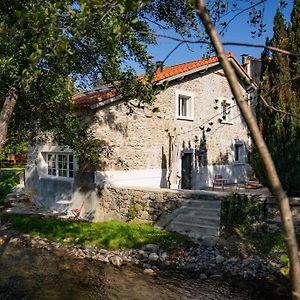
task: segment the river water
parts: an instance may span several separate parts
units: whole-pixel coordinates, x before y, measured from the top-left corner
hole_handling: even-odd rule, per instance
[[[75,259],[43,250],[8,245],[0,250],[0,299],[15,300],[40,299],[44,300],[53,299],[85,299],[130,299],[146,300],[151,299],[155,300],[166,299],[213,299],[264,299],[268,300],[283,299],[289,299],[286,289],[283,293],[260,283],[250,281],[246,282],[235,280],[223,279],[218,281],[214,280],[201,281],[198,274],[181,274],[170,270],[161,272],[156,276],[152,277],[144,274],[139,268],[131,267],[116,268],[111,265],[83,260]]]

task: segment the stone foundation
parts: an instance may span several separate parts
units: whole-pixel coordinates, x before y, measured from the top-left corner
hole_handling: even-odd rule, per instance
[[[110,187],[98,190],[99,198],[99,212],[98,216],[101,216],[101,219],[121,219],[125,220],[132,219],[143,221],[156,221],[161,215],[170,213],[180,206],[185,199],[192,198],[197,199],[205,197],[207,199],[213,199],[217,196],[211,193],[195,191],[176,191],[178,190],[143,188],[144,189],[130,188],[117,188]]]

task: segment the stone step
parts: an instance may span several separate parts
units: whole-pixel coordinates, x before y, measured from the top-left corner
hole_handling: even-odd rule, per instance
[[[194,216],[200,216],[198,217],[207,216],[214,216],[219,217],[220,215],[220,209],[212,208],[201,208],[193,207],[183,206],[181,207],[180,208],[180,214],[187,215],[185,214],[190,214]]]
[[[182,207],[191,207],[207,209],[206,208],[216,209],[220,209],[221,205],[221,203],[220,201],[202,200],[194,200],[188,199],[190,200],[185,201]]]
[[[168,230],[175,231],[180,233],[185,234],[191,237],[198,238],[205,236],[219,236],[219,227],[207,225],[199,225],[191,223],[185,222],[173,221],[175,222],[171,222],[167,228]]]
[[[212,216],[200,217],[196,217],[189,215],[179,215],[172,221],[175,222],[180,222],[187,223],[199,226],[205,225],[206,226],[213,226],[217,228],[219,228],[220,224],[220,219],[221,218]]]

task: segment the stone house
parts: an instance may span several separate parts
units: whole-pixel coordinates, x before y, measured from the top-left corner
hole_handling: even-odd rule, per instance
[[[98,186],[163,188],[196,190],[211,186],[214,175],[221,174],[228,184],[243,181],[249,171],[248,159],[251,142],[247,129],[234,100],[229,86],[216,56],[164,68],[155,75],[156,83],[161,84],[167,81],[169,87],[159,93],[154,104],[136,110],[129,116],[128,109],[121,96],[114,93],[111,87],[103,87],[74,96],[74,100],[89,121],[96,137],[103,139],[112,147],[113,154],[107,162],[105,170],[95,172],[94,177],[79,179],[89,181]],[[45,144],[30,149],[26,176],[26,190],[41,204],[47,197],[47,206],[54,206],[59,199],[76,198],[76,172],[77,168],[76,159],[69,148],[55,145]],[[232,53],[226,54],[240,79],[240,88],[251,106],[251,98],[256,89],[256,85]]]

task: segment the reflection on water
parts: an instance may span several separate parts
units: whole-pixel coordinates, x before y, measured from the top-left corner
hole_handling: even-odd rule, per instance
[[[256,288],[249,288],[248,284],[241,288],[241,284],[223,281],[201,281],[196,275],[192,276],[183,275],[170,271],[161,273],[155,277],[144,275],[141,269],[125,267],[118,269],[110,265],[69,258],[64,256],[55,255],[43,250],[16,247],[8,245],[0,254],[0,299],[14,300],[25,299],[110,299],[140,299],[144,300],[151,299],[247,299],[275,299],[277,295],[261,295]],[[277,299],[286,299],[282,298],[278,296]]]

